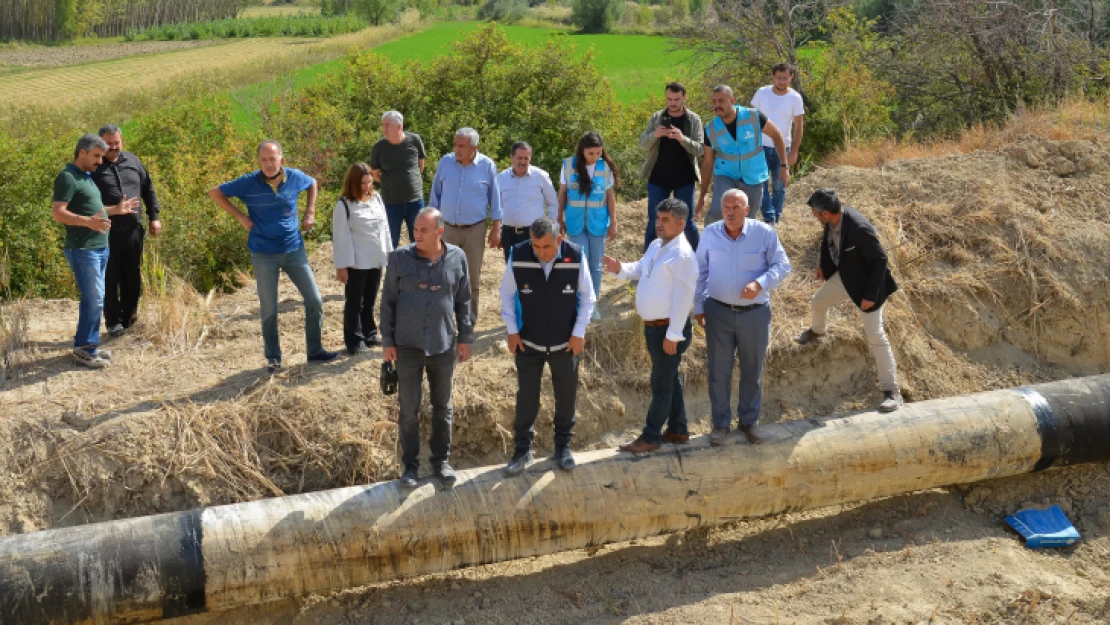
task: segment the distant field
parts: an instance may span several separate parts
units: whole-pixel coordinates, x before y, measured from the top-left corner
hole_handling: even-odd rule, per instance
[[[345,35],[319,40],[284,38],[238,40],[227,43],[171,52],[141,55],[69,66],[45,68],[0,74],[0,106],[33,104],[71,106],[74,94],[80,93],[85,97],[93,97],[116,92],[121,89],[139,90],[193,77],[218,76],[251,82],[267,78],[266,72],[278,73],[274,66],[303,67],[305,62],[319,62],[341,56],[348,50],[375,45],[397,33],[394,27],[377,27]]]
[[[314,14],[319,14],[320,10],[319,6],[313,5],[266,5],[262,6],[252,6],[244,8],[240,13],[239,17],[251,18],[260,17],[268,17],[284,15],[295,15],[299,13]]]
[[[671,42],[668,38],[644,35],[578,35],[550,29],[502,25],[511,40],[537,45],[542,45],[553,37],[565,37],[577,47],[581,53],[593,47],[597,51],[596,62],[602,72],[609,80],[618,98],[624,102],[638,102],[653,94],[658,94],[667,80],[688,81],[691,77],[686,66],[689,52],[668,52]],[[448,50],[450,44],[485,24],[480,22],[441,22],[422,32],[381,45],[375,51],[396,60],[412,60],[427,61]]]

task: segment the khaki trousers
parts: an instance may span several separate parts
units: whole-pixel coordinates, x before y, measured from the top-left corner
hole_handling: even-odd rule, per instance
[[[472,297],[471,308],[471,322],[476,325],[478,317],[480,290],[480,282],[485,249],[487,229],[485,223],[480,223],[467,227],[458,227],[446,224],[443,238],[444,242],[460,247],[465,253],[467,260]]]
[[[883,327],[882,308],[872,312],[861,312],[866,338],[872,349],[881,386],[883,391],[899,391],[896,373],[896,364],[889,341]],[[824,335],[827,331],[828,311],[833,306],[840,302],[850,299],[842,283],[839,272],[827,280],[817,291],[811,301],[811,309],[812,313],[811,328],[813,332]]]

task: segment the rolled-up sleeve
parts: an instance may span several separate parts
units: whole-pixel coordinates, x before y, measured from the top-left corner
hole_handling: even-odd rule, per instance
[[[487,174],[490,180],[488,198],[489,196],[490,219],[494,221],[501,221],[503,218],[503,211],[501,203],[500,185],[498,179],[498,172],[495,164],[491,159],[487,161],[488,165],[488,170]]]
[[[704,314],[704,307],[708,285],[709,265],[709,246],[703,237],[697,249],[696,254],[697,268],[698,270],[693,305],[693,310],[695,315]]]

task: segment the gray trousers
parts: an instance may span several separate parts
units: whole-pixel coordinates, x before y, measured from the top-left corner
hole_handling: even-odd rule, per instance
[[[713,185],[713,196],[711,205],[705,216],[703,227],[722,219],[721,202],[724,193],[731,189],[738,189],[742,191],[748,196],[749,208],[748,217],[759,220],[761,216],[761,205],[765,183],[750,185],[746,184],[741,180],[733,179],[727,176],[715,175]]]
[[[731,385],[734,361],[738,358],[740,367],[737,413],[741,425],[750,425],[756,422],[760,412],[762,396],[761,377],[769,342],[771,315],[771,306],[767,304],[745,311],[735,311],[713,299],[707,299],[704,306],[710,400],[713,427],[730,427],[732,422],[731,401]]]
[[[480,284],[486,243],[487,229],[483,222],[467,227],[445,226],[442,241],[460,247],[465,253],[467,260],[472,299],[471,304],[471,322],[476,326],[479,312],[480,292]]]
[[[455,357],[454,347],[442,353],[428,356],[420,349],[399,347],[397,361],[399,414],[398,419],[399,438],[403,467],[418,467],[420,452],[420,423],[419,414],[422,396],[422,383],[425,371],[428,379],[432,412],[432,425],[429,443],[431,455],[430,459],[433,466],[447,461],[449,457],[452,432],[452,386]]]

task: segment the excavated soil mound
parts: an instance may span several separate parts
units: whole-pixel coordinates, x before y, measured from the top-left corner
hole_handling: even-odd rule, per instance
[[[401,582],[321,600],[298,601],[203,622],[376,623],[782,622],[833,623],[957,622],[1100,623],[1109,620],[1110,485],[1105,467],[1099,466],[935,491],[656,539],[630,548],[607,547]],[[255,290],[249,282],[235,294],[206,298],[187,292],[145,299],[139,331],[111,342],[116,365],[100,372],[74,370],[66,354],[77,315],[74,301],[25,302],[28,342],[6,360],[0,396],[0,535],[386,479],[396,476],[395,400],[381,396],[377,383],[380,352],[309,367],[304,364],[303,312],[291,283],[281,283],[281,331],[287,369],[273,378],[263,373]],[[902,290],[890,300],[885,315],[905,396],[914,401],[1110,370],[1110,283],[1104,257],[1110,244],[1110,136],[1090,141],[1054,141],[1026,135],[998,150],[889,163],[880,168],[819,170],[792,186],[779,232],[795,271],[773,295],[774,326],[766,370],[763,420],[786,420],[870,407],[881,398],[857,311],[846,304],[834,310],[829,337],[815,347],[798,347],[791,338],[806,325],[820,230],[802,202],[817,187],[832,187],[877,225]],[[649,398],[647,361],[631,288],[606,278],[601,299],[602,322],[590,328],[579,396],[578,450],[609,446],[636,436]],[[488,251],[475,357],[456,368],[454,460],[461,467],[504,462],[510,450],[516,376],[497,311],[501,254]],[[1076,547],[1050,553],[1030,553],[1000,527],[1000,515],[1028,502],[1064,504],[1086,538]],[[341,346],[342,292],[325,245],[312,259],[325,301],[325,343]],[[708,431],[703,336],[698,332],[683,364],[694,433]],[[639,255],[646,207],[639,202],[620,206],[621,236],[609,252],[624,260]],[[550,450],[551,386],[546,384],[537,437],[540,451]]]

